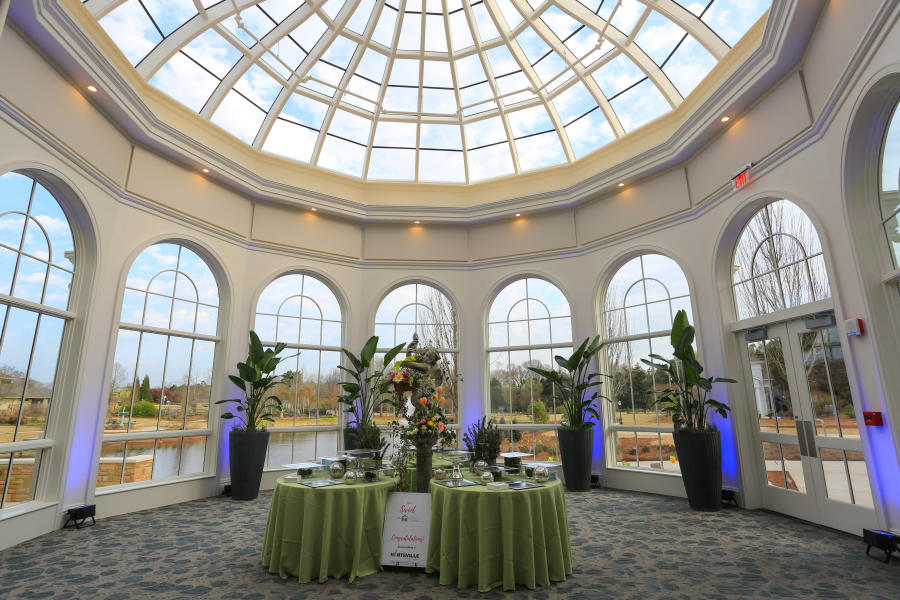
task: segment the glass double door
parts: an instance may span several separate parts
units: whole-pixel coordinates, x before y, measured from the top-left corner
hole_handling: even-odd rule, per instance
[[[839,334],[830,314],[811,319],[800,319],[744,332],[742,340],[746,347],[745,376],[758,427],[757,445],[764,505],[770,509],[859,535],[862,528],[876,524],[871,492]]]

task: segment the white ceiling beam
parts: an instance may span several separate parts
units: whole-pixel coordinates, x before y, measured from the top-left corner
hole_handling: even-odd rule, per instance
[[[678,106],[684,100],[675,86],[652,59],[635,43],[619,30],[600,17],[576,0],[553,0],[556,5],[574,19],[589,27],[597,32],[605,31],[604,37],[620,49],[649,77],[673,108]]]
[[[2,34],[7,17],[9,7],[11,3],[11,0],[0,0],[0,37],[2,37]]]
[[[721,60],[730,49],[727,43],[722,40],[709,26],[693,13],[674,0],[639,0],[649,7],[653,8],[683,29],[700,43],[717,61]]]
[[[104,17],[126,1],[127,0],[88,0],[84,4],[84,6],[93,17],[98,20]]]
[[[149,80],[157,70],[177,52],[211,27],[236,14],[232,2],[223,1],[207,9],[204,14],[198,13],[166,37],[149,52],[135,67],[138,72],[144,79]],[[241,0],[237,4],[240,11],[258,4],[263,0]]]
[[[462,116],[462,103],[455,61],[457,57],[453,47],[453,42],[452,33],[449,20],[449,13],[447,9],[447,3],[443,1],[443,13],[444,27],[447,40],[449,62],[455,100],[457,107],[456,121],[460,131],[460,142],[463,155],[464,181],[469,182],[468,155],[464,123]]]

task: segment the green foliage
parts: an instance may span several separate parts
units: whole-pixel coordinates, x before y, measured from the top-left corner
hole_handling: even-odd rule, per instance
[[[501,433],[493,421],[483,417],[481,421],[471,425],[463,437],[467,450],[473,454],[473,460],[483,460],[492,465],[496,460],[500,453],[501,441]]]
[[[146,374],[140,386],[139,393],[139,402],[151,402],[151,397],[149,377]]]
[[[159,414],[156,405],[146,400],[141,400],[134,404],[132,411],[132,417],[155,417]]]
[[[535,367],[527,368],[541,377],[544,382],[556,386],[561,400],[559,405],[563,415],[563,427],[571,429],[586,429],[592,427],[594,423],[591,419],[600,422],[600,416],[594,404],[595,399],[603,397],[596,388],[600,386],[603,375],[595,371],[591,373],[591,362],[604,345],[599,340],[599,335],[592,339],[586,338],[570,357],[566,358],[559,355],[553,356],[560,370],[551,370]]]
[[[543,401],[537,400],[532,403],[530,407],[530,411],[533,416],[534,423],[539,424],[545,424],[549,422],[549,414]]]
[[[725,419],[730,407],[708,396],[714,383],[736,383],[736,380],[722,377],[702,377],[704,368],[697,359],[692,345],[696,330],[690,325],[685,310],[680,310],[676,315],[672,325],[671,340],[674,359],[669,359],[657,354],[650,354],[652,360],[640,359],[658,372],[665,373],[675,387],[667,389],[662,393],[658,401],[660,408],[671,417],[676,431],[713,431],[716,427],[707,419],[710,408]]]
[[[228,375],[229,379],[244,392],[244,399],[219,400],[215,404],[234,403],[237,414],[228,411],[220,415],[224,419],[240,418],[241,423],[236,429],[251,432],[265,429],[265,424],[274,422],[275,414],[282,411],[282,400],[277,396],[268,393],[281,382],[279,377],[274,374],[280,362],[286,358],[277,356],[287,347],[284,343],[277,343],[274,348],[264,349],[256,332],[251,330],[248,356],[245,362],[237,363],[238,376]]]

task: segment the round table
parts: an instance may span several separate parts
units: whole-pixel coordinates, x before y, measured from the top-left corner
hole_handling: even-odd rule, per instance
[[[313,489],[296,482],[286,482],[283,477],[277,480],[269,513],[262,554],[262,564],[282,577],[294,576],[304,583],[314,580],[324,582],[330,577],[349,577],[351,582],[356,578],[382,571],[381,560],[382,533],[387,494],[397,487],[397,478],[385,478],[373,483],[342,484]]]
[[[484,592],[502,585],[504,590],[514,590],[517,583],[531,589],[566,579],[572,572],[572,561],[564,494],[561,481],[548,481],[543,487],[524,490],[494,490],[481,485],[450,489],[432,481],[430,490],[432,494],[432,514],[426,568],[426,572],[439,572],[441,585],[455,584],[460,588],[477,585],[479,591]]]

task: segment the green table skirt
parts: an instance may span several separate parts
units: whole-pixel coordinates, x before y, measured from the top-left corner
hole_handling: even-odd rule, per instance
[[[343,484],[322,488],[311,488],[278,478],[272,499],[263,546],[262,563],[272,573],[279,573],[281,577],[296,576],[302,584],[314,580],[324,582],[330,577],[349,577],[351,582],[356,578],[381,571],[382,532],[387,494],[396,488],[398,481],[394,478],[372,483]]]
[[[531,589],[566,579],[572,572],[572,560],[564,495],[561,481],[549,481],[544,487],[527,490],[494,490],[481,486],[450,489],[431,482],[432,514],[426,568],[426,572],[440,572],[439,584],[464,588],[476,585],[483,593],[501,585],[504,590],[514,590],[517,583]]]

